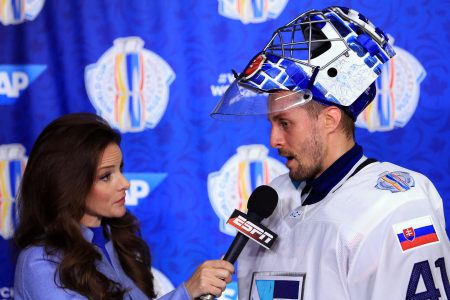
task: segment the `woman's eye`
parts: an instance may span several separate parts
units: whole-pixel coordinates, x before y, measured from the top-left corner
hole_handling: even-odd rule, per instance
[[[107,173],[105,174],[101,176],[100,175],[100,180],[103,181],[109,181],[110,177],[111,177],[111,173]]]

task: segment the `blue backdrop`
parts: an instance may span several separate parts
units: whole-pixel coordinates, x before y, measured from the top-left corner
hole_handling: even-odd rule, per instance
[[[450,103],[447,96],[449,92],[450,0],[399,1],[255,0],[164,1],[120,0],[109,1],[5,0],[0,3],[0,300],[13,298],[14,257],[10,245],[15,223],[14,196],[32,144],[45,125],[62,114],[85,111],[100,114],[123,133],[124,170],[132,185],[127,198],[128,208],[140,219],[144,239],[150,244],[160,289],[166,290],[186,279],[201,261],[222,257],[235,233],[223,224],[234,208],[244,208],[248,196],[255,187],[286,171],[284,162],[268,144],[269,126],[268,121],[242,122],[224,122],[211,119],[209,114],[233,78],[231,70],[241,71],[252,57],[266,45],[274,30],[308,9],[339,5],[354,8],[392,36],[397,55],[377,83],[380,91],[376,101],[358,120],[357,140],[364,148],[367,156],[396,163],[425,174],[434,182],[444,201],[447,223],[450,224],[450,158]],[[222,299],[236,299],[236,283],[232,283]]]

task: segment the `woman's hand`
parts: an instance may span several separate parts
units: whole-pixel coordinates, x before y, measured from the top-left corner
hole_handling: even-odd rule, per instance
[[[209,260],[211,261],[206,261],[199,266],[190,278],[185,284],[186,287],[192,299],[208,294],[211,294],[217,297],[219,297],[226,288],[226,284],[231,282],[234,271],[234,266],[230,263],[226,261],[222,260]]]

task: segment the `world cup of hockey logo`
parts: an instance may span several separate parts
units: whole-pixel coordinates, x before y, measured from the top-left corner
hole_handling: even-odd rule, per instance
[[[426,72],[418,60],[408,52],[398,47],[393,47],[397,55],[387,63],[383,65],[382,73],[376,81],[377,91],[376,97],[372,102],[359,116],[356,123],[357,127],[366,128],[370,131],[389,131],[395,128],[404,127],[409,121],[413,115],[417,107],[420,95],[420,84],[426,76]]]
[[[14,232],[14,226],[16,218],[15,211],[15,199],[26,163],[25,148],[19,144],[9,144],[7,145],[0,145],[0,211],[1,215],[0,224],[0,234],[3,239],[7,239],[11,238]]]
[[[104,53],[97,63],[86,67],[85,76],[85,83],[88,95],[98,114],[102,116],[122,132],[138,132],[148,128],[153,128],[158,124],[166,109],[169,96],[169,86],[176,76],[168,64],[156,54],[143,48],[144,42],[140,37],[129,37],[114,40],[114,46]]]
[[[138,52],[132,52],[128,53],[121,53],[116,55],[115,65],[115,84],[116,88],[115,105],[115,113],[114,118],[117,123],[128,126],[132,128],[142,128],[143,126],[144,103],[143,86],[143,73],[144,71],[142,54]]]
[[[374,186],[378,189],[391,191],[392,193],[403,192],[410,190],[411,188],[415,186],[415,181],[413,177],[407,172],[397,171],[391,172],[385,171],[379,175],[376,186]]]
[[[241,22],[245,24],[250,23],[259,23],[264,22],[268,20],[277,18],[281,13],[284,9],[287,4],[288,0],[219,0],[219,14],[231,19],[236,19],[241,20]]]
[[[0,0],[0,22],[4,25],[14,25],[22,23],[27,20],[34,20],[41,10],[44,4],[45,0]]]
[[[245,145],[237,148],[237,153],[230,158],[222,167],[218,172],[210,173],[208,177],[208,193],[211,204],[213,208],[220,220],[220,230],[225,233],[231,235],[235,234],[236,230],[226,223],[229,217],[235,209],[242,211],[246,211],[248,198],[255,188],[261,185],[266,185],[274,178],[288,171],[284,165],[275,159],[268,156],[268,149],[263,145]]]

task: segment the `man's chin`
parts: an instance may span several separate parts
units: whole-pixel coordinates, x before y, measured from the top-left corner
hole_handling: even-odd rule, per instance
[[[292,170],[289,171],[289,176],[291,180],[296,181],[303,181],[310,180],[314,179],[314,176],[309,176],[306,174],[299,174],[299,173]]]
[[[290,170],[289,172],[289,176],[291,180],[296,181],[303,181],[303,178],[294,172],[295,171]]]

